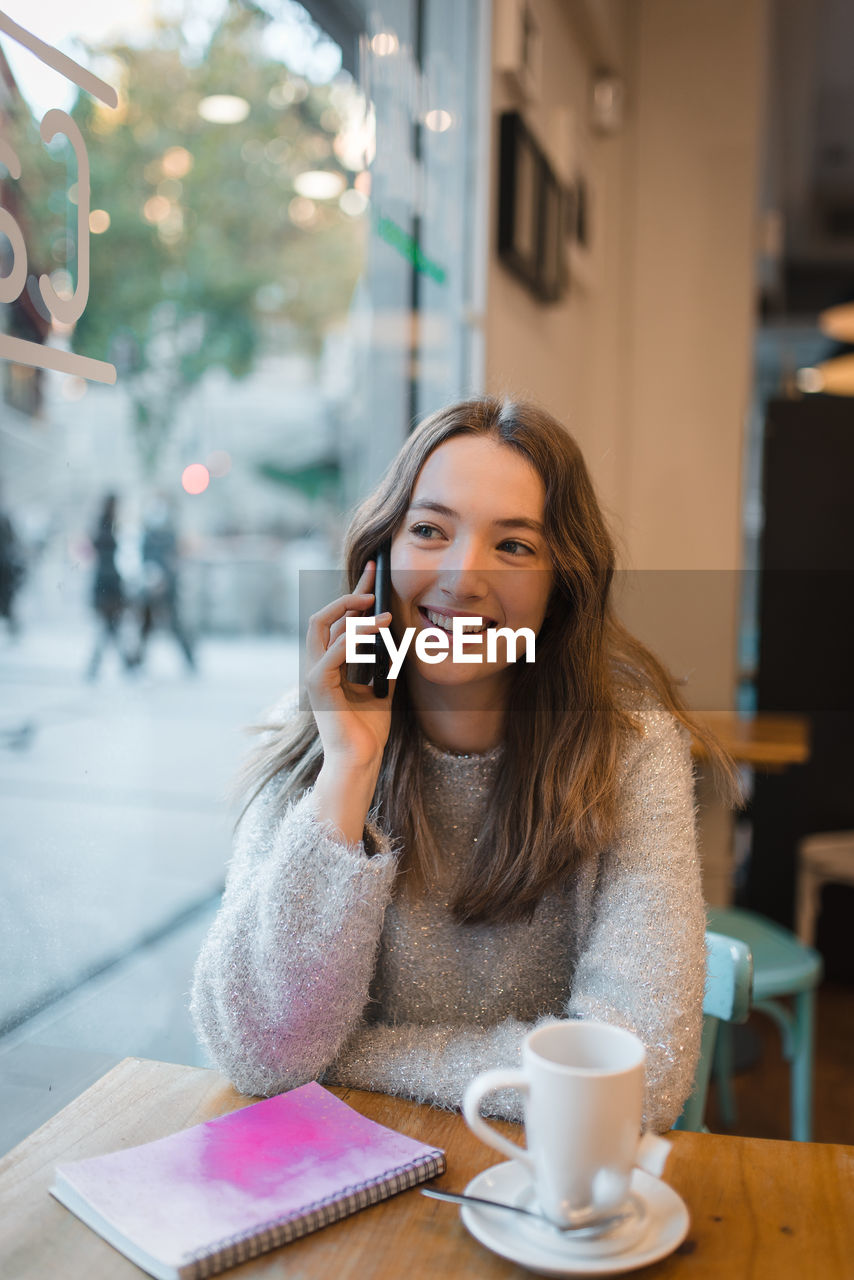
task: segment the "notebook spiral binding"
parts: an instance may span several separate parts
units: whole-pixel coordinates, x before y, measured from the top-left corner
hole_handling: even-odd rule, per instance
[[[369,1181],[342,1188],[335,1196],[307,1205],[286,1219],[267,1223],[248,1234],[242,1233],[219,1241],[213,1250],[186,1255],[181,1272],[190,1280],[202,1280],[335,1222],[346,1216],[439,1175],[446,1170],[445,1154],[437,1149],[429,1157],[416,1159],[400,1167],[391,1174],[387,1173]],[[193,1269],[185,1272],[183,1268],[189,1265]]]

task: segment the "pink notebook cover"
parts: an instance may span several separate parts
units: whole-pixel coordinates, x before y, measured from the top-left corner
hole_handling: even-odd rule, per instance
[[[317,1084],[312,1083],[147,1144],[57,1167],[53,1194],[115,1245],[144,1267],[153,1260],[160,1264],[153,1274],[206,1275],[315,1228],[444,1170],[442,1152],[369,1120]],[[207,1266],[195,1270],[194,1260],[208,1258]],[[223,1255],[218,1266],[211,1268],[211,1257]]]

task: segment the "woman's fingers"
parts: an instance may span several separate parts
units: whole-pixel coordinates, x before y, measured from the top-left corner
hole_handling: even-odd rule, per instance
[[[309,627],[316,626],[328,626],[349,609],[361,612],[374,597],[372,592],[360,591],[346,594],[337,598],[311,616],[309,620]]]
[[[346,631],[342,630],[335,638],[331,639],[322,655],[314,665],[309,677],[309,685],[315,689],[340,687],[342,680],[340,669],[346,661]],[[362,640],[369,640],[380,628],[390,625],[392,615],[388,612],[372,618],[364,619],[365,625],[360,633]]]
[[[348,609],[343,616],[336,620],[330,627],[330,642],[334,641],[341,634],[346,631],[346,620],[350,617],[364,617],[364,614],[355,610]]]
[[[354,589],[354,594],[367,596],[371,602],[375,600],[374,594],[370,589],[373,585],[375,573],[375,561],[368,561]],[[333,622],[330,628],[330,642],[336,639],[346,628],[346,618],[354,616],[365,616],[369,610],[353,609],[347,609],[344,614]]]
[[[311,662],[317,662],[329,646],[332,626],[349,611],[353,613],[363,613],[373,602],[373,594],[369,592],[353,592],[338,598],[312,615],[309,620],[306,639],[309,658]]]
[[[365,614],[354,610],[347,610],[343,616],[333,623],[330,629],[330,643],[339,637],[338,636],[346,631],[346,622],[348,618],[357,617],[363,620],[363,625],[358,629],[357,634],[362,635],[366,634],[366,626],[368,618]],[[388,618],[392,616],[389,613]]]
[[[321,688],[331,688],[340,686],[340,678],[338,674],[345,661],[346,651],[346,635],[341,635],[327,647],[320,661],[314,666],[308,677],[308,683],[310,687]]]
[[[376,598],[370,589],[374,584],[375,562],[369,559],[358,580],[355,590],[337,598],[313,614],[309,620],[306,638],[306,651],[310,663],[314,668],[323,661],[325,656],[341,637],[346,636],[346,618],[354,616],[365,616]],[[361,629],[362,636],[369,636],[375,627]],[[341,666],[344,660],[342,656],[335,665]],[[330,664],[324,664],[324,670],[330,670]]]

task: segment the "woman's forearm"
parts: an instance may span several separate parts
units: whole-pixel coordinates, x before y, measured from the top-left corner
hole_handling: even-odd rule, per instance
[[[409,1097],[431,1105],[451,1109],[460,1107],[465,1088],[474,1076],[489,1068],[520,1066],[522,1041],[535,1024],[508,1018],[494,1026],[482,1027],[471,1024],[406,1024],[394,1026],[384,1024],[362,1027],[346,1043],[324,1076],[325,1082]],[[522,1120],[522,1097],[514,1090],[502,1090],[488,1096],[485,1108],[488,1113],[512,1120]]]
[[[244,822],[221,907],[200,952],[194,975],[191,1009],[199,1036],[217,1066],[243,1093],[271,1094],[317,1077],[328,1066],[361,1018],[368,995],[385,910],[395,874],[395,856],[381,846],[375,857],[367,858],[361,845],[340,842],[335,829],[318,821],[309,792],[281,818],[270,803],[262,803]]]

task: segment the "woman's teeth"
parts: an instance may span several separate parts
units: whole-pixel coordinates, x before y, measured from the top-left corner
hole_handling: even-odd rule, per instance
[[[423,609],[424,613],[432,624],[450,633],[452,632],[453,624],[453,618],[440,614],[428,609]],[[464,633],[478,633],[486,630],[490,624],[462,623],[462,629]]]

